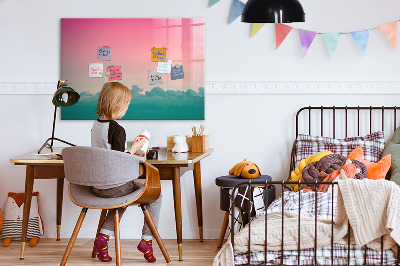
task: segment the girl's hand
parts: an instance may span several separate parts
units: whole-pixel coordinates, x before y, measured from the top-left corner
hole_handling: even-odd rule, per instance
[[[133,154],[139,157],[146,157],[146,156],[149,151],[149,150],[148,148],[145,154],[135,154],[137,153]]]
[[[129,151],[131,154],[135,154],[145,143],[147,140],[144,138],[142,138],[136,137],[134,141],[132,142],[131,147],[129,150]]]

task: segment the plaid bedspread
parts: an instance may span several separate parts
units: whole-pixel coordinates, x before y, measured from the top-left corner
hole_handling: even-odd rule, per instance
[[[316,255],[317,265],[380,265],[383,257],[383,265],[395,265],[396,259],[394,252],[391,250],[385,250],[381,259],[381,252],[363,247],[358,247],[354,245],[350,245],[350,255],[349,257],[348,245],[333,244],[333,263],[332,260],[332,247],[328,246],[316,249]],[[327,219],[332,219],[332,208],[335,215],[336,201],[336,194],[317,192],[317,198],[314,192],[294,192],[290,191],[284,193],[283,197],[277,198],[269,207],[266,214],[275,212],[282,211],[282,202],[284,210],[297,210],[300,208],[300,212],[306,212],[315,214]],[[287,251],[286,249],[283,253],[283,265],[298,265],[298,258],[300,258],[300,265],[314,265],[314,249],[305,249],[300,251],[299,257],[297,250]],[[260,264],[265,265],[265,254],[267,257],[266,265],[281,265],[281,251],[267,251],[267,253],[263,252],[250,252],[250,265],[256,265]],[[240,254],[235,254],[235,265],[248,265],[248,253],[242,253]],[[265,215],[265,213],[255,216],[253,220],[261,215]]]

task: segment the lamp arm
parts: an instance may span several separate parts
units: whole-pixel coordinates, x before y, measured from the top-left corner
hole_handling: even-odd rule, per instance
[[[57,115],[57,106],[55,106],[53,121],[52,133],[51,140],[50,148],[54,147],[53,146],[53,143],[55,131],[56,113]]]

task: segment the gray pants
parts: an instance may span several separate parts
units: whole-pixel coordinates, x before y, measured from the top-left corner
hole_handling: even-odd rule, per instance
[[[144,186],[144,182],[139,182],[134,180],[122,185],[117,187],[106,189],[98,189],[93,187],[93,194],[99,197],[108,198],[119,197],[127,195],[137,190],[142,188]],[[154,202],[150,204],[145,204],[153,220],[156,227],[158,228],[159,218],[161,208],[162,200],[162,195],[160,194],[159,198]],[[101,229],[100,233],[102,233],[110,236],[114,236],[114,219],[115,209],[110,209],[112,210],[108,210],[105,221]],[[149,226],[145,220],[144,225],[142,231],[142,239],[151,240],[153,235]],[[121,207],[123,208],[118,208],[119,218],[121,219],[127,207]]]

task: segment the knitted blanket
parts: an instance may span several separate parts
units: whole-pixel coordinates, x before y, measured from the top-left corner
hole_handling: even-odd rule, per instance
[[[363,180],[346,179],[338,181],[339,189],[335,219],[335,230],[347,230],[348,220],[352,230],[352,238],[358,246],[367,245],[370,249],[380,250],[381,246],[380,236],[384,236],[384,249],[393,249],[395,252],[396,243],[400,243],[400,187],[393,182],[384,179],[378,180],[365,179]]]
[[[299,215],[297,211],[286,211],[283,213],[284,225],[283,241],[285,250],[297,250],[298,246],[298,231],[300,228],[300,249],[314,248],[315,222],[315,216],[310,213],[300,213],[301,224],[299,229],[298,224]],[[267,215],[267,249],[270,251],[277,251],[281,249],[282,229],[282,212],[276,212]],[[264,251],[265,239],[265,215],[261,215],[251,223],[251,232],[250,249],[253,251]],[[330,244],[331,240],[331,220],[325,219],[317,216],[317,246],[322,247]],[[213,266],[234,265],[234,252],[229,240],[221,249],[214,260]],[[235,252],[247,252],[249,237],[248,225],[235,235]],[[344,242],[340,240],[336,242],[343,244]]]
[[[395,249],[396,243],[400,243],[400,188],[393,182],[385,180],[365,180],[346,179],[339,181],[339,188],[334,229],[334,243],[341,244],[346,244],[348,225],[349,221],[352,229],[351,244],[364,245],[372,249],[380,250],[380,237],[384,235],[384,249]],[[284,224],[284,250],[296,250],[298,241],[298,229],[301,233],[300,249],[314,248],[315,216],[309,213],[300,213],[301,223],[298,228],[298,212],[286,210],[283,214]],[[282,213],[278,212],[267,215],[267,246],[268,250],[280,250],[282,235]],[[263,214],[251,223],[251,234],[250,249],[254,251],[263,251],[265,243],[265,218]],[[331,233],[331,221],[317,217],[317,247],[330,245]],[[214,266],[225,265],[234,265],[234,251],[229,240],[221,249],[214,260]],[[247,252],[249,231],[248,226],[235,235],[235,252]]]

